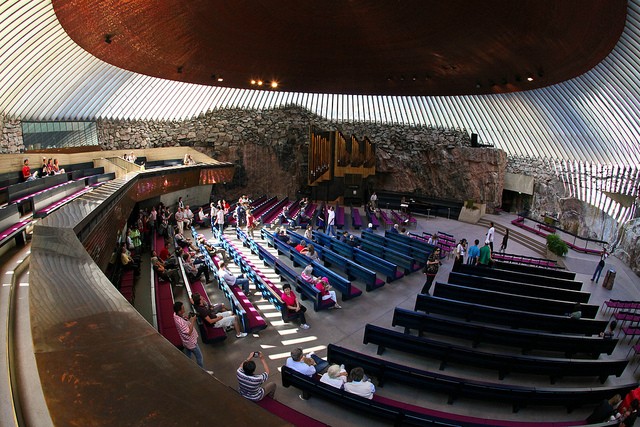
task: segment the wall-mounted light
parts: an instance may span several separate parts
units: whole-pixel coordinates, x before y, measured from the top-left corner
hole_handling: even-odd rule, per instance
[[[108,44],[111,44],[114,36],[111,34],[105,34],[104,37],[104,42]]]
[[[179,66],[178,68],[177,66],[177,73],[181,74],[183,71],[183,66]]]

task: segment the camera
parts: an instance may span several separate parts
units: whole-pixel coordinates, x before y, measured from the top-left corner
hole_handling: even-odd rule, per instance
[[[253,354],[253,357],[258,357],[260,356],[260,352],[259,351],[255,351]]]

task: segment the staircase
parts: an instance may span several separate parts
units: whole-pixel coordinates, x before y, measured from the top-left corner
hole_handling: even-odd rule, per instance
[[[516,226],[509,227],[510,230],[509,239],[517,242],[523,246],[529,248],[543,257],[547,257],[546,247],[546,243],[535,240],[528,235],[520,232]],[[503,236],[506,232],[506,228],[504,225],[494,222],[494,226],[497,233]],[[484,218],[483,218],[478,221],[477,225],[485,226],[488,230],[490,226],[490,221]],[[501,239],[494,239],[494,249],[498,250],[501,243]]]

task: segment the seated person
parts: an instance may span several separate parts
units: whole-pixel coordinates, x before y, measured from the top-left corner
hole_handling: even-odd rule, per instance
[[[285,283],[282,288],[283,292],[282,299],[286,306],[285,311],[283,314],[284,320],[288,320],[299,319],[301,323],[300,328],[303,329],[309,329],[309,326],[306,322],[306,318],[304,313],[306,312],[306,307],[302,306],[297,299],[291,288],[291,284]]]
[[[573,308],[571,312],[567,314],[571,319],[578,320],[580,319],[582,315],[580,303],[576,303]]]
[[[348,374],[343,365],[332,364],[322,376],[319,381],[337,388],[342,389],[347,379]]]
[[[151,263],[154,269],[160,278],[165,282],[169,282],[173,285],[180,285],[180,275],[177,269],[174,268],[172,269],[167,268],[165,264],[157,255],[156,251],[154,249],[152,252]]]
[[[33,180],[37,178],[38,171],[35,171],[32,175],[31,173],[29,165],[29,161],[28,159],[24,159],[23,163],[22,172],[22,176],[24,180],[25,181],[29,181]]]
[[[389,233],[392,233],[399,234],[399,225],[395,223],[393,227],[389,229]]]
[[[200,264],[197,268],[195,265],[189,254],[190,253],[183,253],[182,256],[184,269],[190,282],[194,282],[198,280],[203,273],[208,284],[210,281],[209,270],[206,264]]]
[[[329,308],[335,309],[341,309],[342,307],[337,303],[337,299],[336,292],[332,290],[332,288],[327,277],[323,277],[316,282],[315,286],[320,292],[321,297],[323,301],[331,300],[335,304]]]
[[[130,270],[134,270],[135,275],[139,275],[140,273],[140,267],[128,253],[126,247],[122,247],[121,252],[121,263],[124,269]]]
[[[298,347],[291,351],[291,357],[287,358],[286,366],[304,375],[311,376],[321,373],[328,367],[329,363],[317,356],[312,352],[305,357],[303,357],[303,349]]]
[[[309,240],[313,240],[313,230],[312,225],[308,225],[304,233],[304,237]]]
[[[307,247],[307,251],[306,255],[312,260],[319,260],[319,255],[315,248],[312,244],[309,244]]]
[[[259,401],[263,399],[266,394],[273,398],[276,388],[275,382],[266,383],[270,373],[269,367],[262,353],[262,352],[250,352],[248,357],[239,367],[236,372],[239,385],[239,392],[241,396],[253,401]],[[260,357],[264,369],[264,373],[260,375],[255,375],[256,365],[252,358]]]
[[[207,241],[203,235],[198,235],[198,243],[202,244],[212,258],[216,256],[221,259],[222,259],[225,264],[229,264],[230,258],[221,242],[215,239]]]
[[[367,229],[366,227],[364,230],[364,231],[369,232],[374,232],[373,228],[373,224],[372,223],[368,223]]]
[[[286,230],[283,226],[283,228],[280,228],[278,234],[277,233],[277,238],[285,243],[289,244],[290,243],[290,239],[288,235],[286,234]]]
[[[312,275],[313,269],[313,265],[309,264],[303,269],[303,270],[301,274],[301,278],[306,281],[314,285],[315,287],[315,285],[320,279],[319,277],[315,277]]]
[[[231,312],[222,304],[211,305],[206,303],[199,293],[193,293],[192,296],[193,304],[199,317],[203,320],[202,321],[217,328],[225,328],[234,327],[236,334],[236,338],[242,338],[247,336],[247,333],[243,333],[240,327],[238,317]]]
[[[282,212],[279,217],[280,222],[280,226],[281,225],[287,224],[292,227],[295,226],[295,221],[291,218],[289,214],[289,210],[288,206],[285,206]]]
[[[242,287],[243,291],[247,296],[251,295],[249,287],[249,280],[242,275],[238,277],[233,275],[229,269],[226,263],[221,263],[219,268],[222,279],[230,286],[237,286]]]
[[[356,367],[351,370],[349,374],[348,381],[344,385],[344,390],[348,392],[368,399],[372,399],[375,392],[375,387],[367,378],[365,381],[365,377],[364,370],[360,367]]]
[[[307,245],[306,241],[302,240],[295,246],[295,250],[300,253],[305,254],[308,252]]]
[[[359,246],[358,242],[355,240],[355,236],[351,234],[349,237],[349,238],[346,243],[350,246],[350,247],[355,248]]]
[[[613,339],[614,335],[614,332],[617,326],[617,322],[614,320],[609,323],[608,328],[608,329],[600,333],[599,336],[605,339]]]
[[[53,161],[53,168],[54,174],[66,173],[64,168],[60,168],[57,157]]]
[[[204,213],[204,209],[202,207],[198,208],[198,209],[194,219],[194,223],[199,226],[202,227],[209,227],[210,225],[210,221],[208,216],[209,215]]]

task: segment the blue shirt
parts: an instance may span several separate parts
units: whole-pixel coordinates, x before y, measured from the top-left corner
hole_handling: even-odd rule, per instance
[[[478,246],[476,245],[472,246],[471,246],[468,251],[468,257],[473,258],[478,257],[480,253],[480,250]]]

